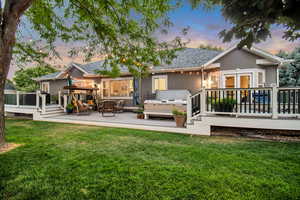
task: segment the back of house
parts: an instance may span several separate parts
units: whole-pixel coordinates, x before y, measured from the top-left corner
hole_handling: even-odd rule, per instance
[[[131,75],[125,66],[121,66],[121,77],[113,78],[98,74],[96,70],[103,70],[103,60],[86,64],[71,63],[68,68],[58,72],[37,78],[36,80],[40,82],[41,87],[41,91],[54,95],[58,93],[58,91],[67,92],[64,88],[68,85],[68,79],[72,79],[72,85],[83,89],[94,88],[98,89],[98,95],[103,99],[121,99],[125,101],[127,106],[134,105],[138,96],[142,96],[142,100],[151,99],[157,90],[187,90],[192,94],[198,91],[203,87],[208,88],[246,88],[269,87],[273,85],[279,85],[278,69],[286,61],[256,47],[238,49],[236,45],[222,52],[213,50],[194,48],[188,48],[181,50],[176,53],[176,57],[171,64],[163,64],[159,66],[151,67],[149,76],[145,78],[140,82]],[[139,82],[142,84],[141,89],[142,95],[138,95]],[[81,94],[83,90],[73,91]]]

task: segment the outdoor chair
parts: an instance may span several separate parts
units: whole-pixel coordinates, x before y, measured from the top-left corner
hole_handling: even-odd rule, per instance
[[[86,114],[90,114],[90,108],[89,106],[82,103],[83,102],[79,100],[75,101],[77,100],[73,100],[73,104],[75,108],[75,110],[77,113],[78,114],[82,113]]]
[[[113,114],[109,116],[115,116],[116,110],[116,102],[114,101],[106,100],[108,101],[104,101],[101,103],[100,104],[98,110],[99,108],[99,113],[101,113],[103,117],[105,116],[104,113],[111,113]]]
[[[118,102],[117,100],[116,107],[116,111],[119,112],[123,112],[124,110],[125,101],[123,100],[119,100]]]

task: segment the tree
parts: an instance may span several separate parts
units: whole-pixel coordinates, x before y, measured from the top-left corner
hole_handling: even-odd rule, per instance
[[[221,7],[222,14],[232,25],[230,29],[221,31],[220,36],[224,42],[229,42],[235,39],[239,40],[239,47],[242,47],[246,45],[250,48],[253,43],[258,43],[265,40],[269,37],[271,37],[271,32],[270,30],[272,25],[279,25],[285,30],[283,38],[292,41],[296,40],[300,38],[300,14],[299,10],[300,4],[300,0],[228,0],[190,0],[194,8],[200,7],[203,3],[211,7],[214,5],[220,5]]]
[[[134,71],[137,66],[131,64],[139,63],[143,66],[148,66],[157,65],[163,61],[169,62],[174,56],[175,51],[174,48],[182,45],[180,38],[176,38],[172,41],[168,42],[158,42],[153,36],[154,31],[161,29],[163,33],[167,27],[171,25],[166,14],[171,10],[179,6],[174,1],[168,0],[128,0],[124,1],[114,0],[6,0],[1,1],[0,18],[0,116],[0,144],[4,144],[4,131],[5,127],[4,118],[4,87],[7,74],[9,70],[13,55],[18,60],[29,62],[36,62],[41,64],[45,62],[45,58],[49,59],[52,57],[59,58],[59,54],[56,50],[56,43],[75,41],[80,42],[84,42],[84,46],[74,48],[69,52],[73,56],[80,52],[84,52],[87,60],[96,55],[103,54],[108,55],[106,61],[106,67],[109,63],[111,73],[115,74],[119,73],[121,64],[127,66],[130,70]],[[23,26],[38,35],[38,42],[31,42],[32,38],[28,40],[18,28]]]
[[[276,55],[278,56],[287,59],[289,59],[294,60],[290,63],[285,65],[280,69],[279,74],[280,82],[280,86],[292,86],[297,87],[295,86],[300,86],[300,47],[298,47],[291,53],[289,54],[283,51],[281,51]]]
[[[16,72],[14,77],[13,79],[15,83],[17,89],[21,91],[25,91],[30,92],[35,91],[39,88],[39,84],[34,80],[32,79],[45,75],[52,73],[57,71],[56,70],[50,66],[46,65],[47,66],[40,66],[29,68],[22,69],[24,68],[22,68]]]

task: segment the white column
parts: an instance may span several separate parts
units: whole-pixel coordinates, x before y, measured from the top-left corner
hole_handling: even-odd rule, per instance
[[[20,104],[20,93],[18,90],[16,93],[16,104],[19,108]]]
[[[61,90],[59,90],[58,93],[58,102],[59,106],[63,106],[61,104]]]
[[[273,85],[272,86],[272,117],[273,119],[277,119],[278,117],[278,89],[275,84]]]
[[[38,89],[36,92],[36,108],[39,108],[39,95],[40,93]]]
[[[68,103],[67,100],[67,95],[62,96],[64,97],[64,102],[63,109],[64,107],[64,112],[66,112],[66,108]]]
[[[188,95],[187,100],[187,123],[191,123],[192,117],[192,106],[191,97],[192,96]]]
[[[201,111],[201,115],[205,115],[206,113],[206,91],[204,87],[202,90],[201,88],[201,93],[200,97],[201,109],[200,107]]]
[[[43,114],[46,113],[46,96],[44,93],[42,96],[42,112]]]

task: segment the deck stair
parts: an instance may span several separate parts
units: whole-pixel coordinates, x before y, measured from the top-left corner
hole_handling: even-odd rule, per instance
[[[64,113],[64,109],[59,105],[48,105],[45,107],[45,111],[43,113],[40,109],[40,117],[50,117],[59,115],[63,115]]]

